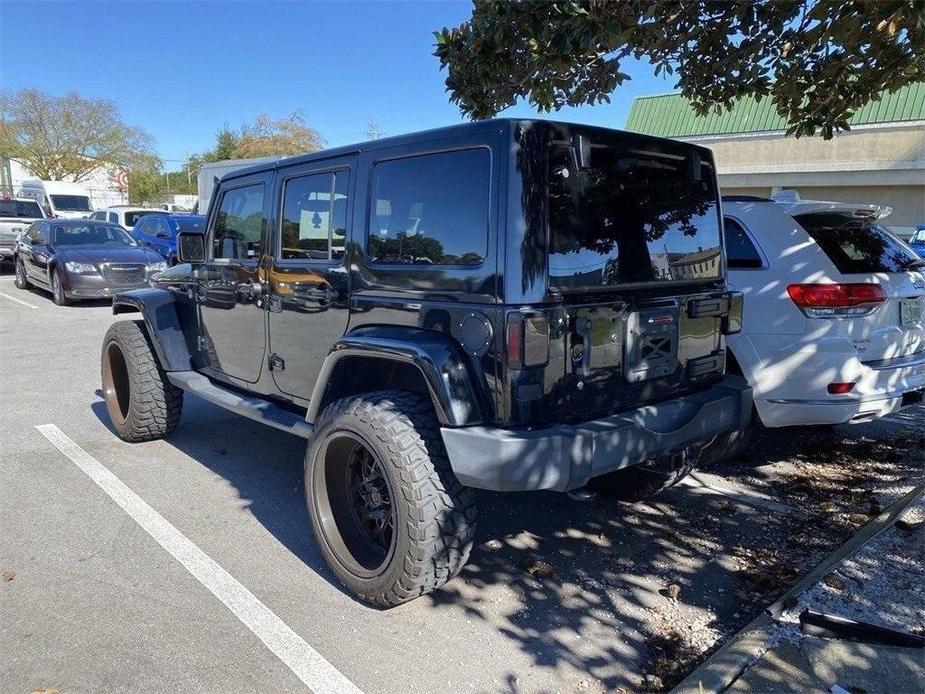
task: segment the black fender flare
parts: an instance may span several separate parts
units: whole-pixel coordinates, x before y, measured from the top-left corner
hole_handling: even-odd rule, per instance
[[[135,312],[140,312],[162,368],[166,371],[188,371],[192,369],[191,352],[179,319],[173,294],[166,288],[144,288],[117,294],[113,299],[112,309],[114,315]]]
[[[334,344],[323,364],[313,391],[306,416],[308,423],[314,423],[327,402],[326,398],[336,366],[343,359],[351,357],[396,361],[412,365],[420,372],[426,384],[440,424],[444,426],[464,426],[480,424],[485,421],[486,406],[484,389],[478,387],[470,366],[470,358],[450,336],[438,332],[409,327],[391,326],[365,326],[346,334]]]

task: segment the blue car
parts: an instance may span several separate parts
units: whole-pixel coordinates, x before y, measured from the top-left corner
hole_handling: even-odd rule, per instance
[[[910,239],[909,244],[912,248],[920,257],[925,258],[925,224],[918,225],[916,230]]]
[[[162,256],[170,266],[176,264],[177,260],[176,238],[179,232],[204,232],[206,219],[205,215],[148,213],[138,219],[132,231],[132,235],[140,245],[154,251]]]

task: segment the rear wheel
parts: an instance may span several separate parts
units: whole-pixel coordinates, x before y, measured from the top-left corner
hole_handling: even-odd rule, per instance
[[[113,425],[119,437],[128,442],[140,442],[161,438],[176,429],[182,408],[183,391],[169,382],[157,359],[143,323],[139,321],[118,321],[110,327],[103,341],[101,364],[102,385],[106,407]]]
[[[63,279],[63,275],[60,268],[55,268],[52,272],[52,292],[53,300],[56,305],[63,306],[68,305],[70,302],[65,293]]]
[[[719,436],[704,449],[700,462],[701,465],[722,462],[733,459],[744,452],[763,428],[756,411],[753,407],[749,421],[744,428],[726,433]]]
[[[697,456],[685,452],[679,455],[661,458],[647,463],[623,469],[593,479],[588,485],[591,489],[620,500],[634,502],[645,500],[678,483],[694,469]]]
[[[430,401],[419,394],[401,391],[380,391],[337,401],[323,411],[307,449],[305,465],[305,488],[308,510],[321,551],[339,580],[362,600],[384,608],[400,604],[438,588],[455,575],[468,559],[475,531],[475,492],[461,485],[450,468]]]
[[[14,282],[16,287],[23,290],[30,289],[32,286],[27,277],[24,262],[20,257],[16,257],[14,262],[15,278]]]

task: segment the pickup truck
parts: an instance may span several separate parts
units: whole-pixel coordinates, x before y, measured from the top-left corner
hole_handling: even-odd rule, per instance
[[[36,201],[28,198],[2,198],[0,202],[0,262],[6,259],[12,260],[15,246],[18,236],[22,233],[37,219],[45,218],[40,206]]]

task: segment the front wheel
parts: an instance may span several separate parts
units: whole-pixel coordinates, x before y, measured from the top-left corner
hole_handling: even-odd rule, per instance
[[[308,510],[320,549],[336,577],[362,600],[381,607],[392,607],[434,590],[457,574],[469,557],[475,531],[475,493],[458,482],[449,465],[429,398],[405,391],[382,391],[336,401],[322,412],[307,450],[305,464],[305,491]]]
[[[59,306],[67,306],[70,302],[65,293],[62,273],[60,268],[55,268],[52,272],[52,294],[54,303]]]
[[[111,325],[104,338],[101,359],[102,388],[108,413],[118,436],[127,442],[140,442],[162,438],[176,428],[182,409],[183,391],[169,382],[155,355],[144,324],[140,321],[119,321]]]
[[[14,284],[18,289],[25,290],[30,289],[32,286],[27,277],[24,262],[20,257],[16,257],[14,262],[15,276]]]

